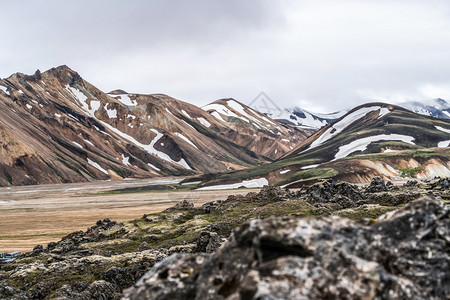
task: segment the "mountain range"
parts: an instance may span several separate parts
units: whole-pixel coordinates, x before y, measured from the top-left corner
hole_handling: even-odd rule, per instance
[[[437,176],[448,177],[450,173],[450,120],[423,116],[398,106],[381,103],[370,103],[357,107],[335,121],[323,127],[297,146],[296,148],[274,162],[255,168],[218,175],[201,183],[199,189],[209,189],[241,187],[256,187],[269,184],[287,187],[297,187],[315,180],[326,178],[333,178],[356,183],[368,182],[375,176],[380,176],[386,179],[398,179],[404,177],[432,178]]]
[[[222,99],[207,105],[204,109],[162,94],[145,95],[128,93],[122,90],[105,93],[86,81],[76,72],[64,65],[42,73],[38,71],[33,75],[16,73],[0,81],[0,186],[49,183],[80,182],[100,179],[139,178],[160,176],[187,175],[222,172],[245,168],[272,161],[287,153],[305,139],[312,132],[275,121],[233,99]]]
[[[267,106],[256,106],[259,110],[268,116],[278,121],[283,123],[297,126],[303,128],[318,129],[336,120],[340,117],[347,113],[351,109],[345,109],[332,113],[325,114],[323,113],[314,113],[298,107],[281,109],[277,107],[276,109],[267,109]],[[427,116],[444,119],[450,119],[450,104],[443,99],[438,98],[428,101],[412,101],[400,103],[397,105],[416,113]]]

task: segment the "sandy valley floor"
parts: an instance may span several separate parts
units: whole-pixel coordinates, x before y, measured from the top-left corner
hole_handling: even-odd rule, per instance
[[[227,198],[230,194],[246,194],[251,190],[199,191],[169,191],[138,193],[114,194],[98,194],[98,192],[121,188],[157,184],[177,183],[181,179],[154,179],[150,180],[130,180],[114,182],[109,181],[89,183],[30,186],[22,187],[0,188],[0,252],[11,251],[30,251],[37,244],[45,245],[51,241],[57,241],[63,236],[77,230],[83,230],[95,224],[97,220],[107,218],[117,221],[124,221],[142,217],[142,215],[163,210],[185,199],[192,202],[197,206],[210,201]]]

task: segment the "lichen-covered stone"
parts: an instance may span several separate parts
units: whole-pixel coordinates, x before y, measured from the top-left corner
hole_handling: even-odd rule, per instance
[[[450,255],[448,249],[450,241],[450,211],[443,203],[429,199],[422,199],[384,216],[370,227],[347,219],[334,216],[311,219],[289,217],[254,220],[235,230],[230,241],[211,256],[201,256],[200,261],[196,254],[174,255],[154,267],[132,288],[125,292],[124,299],[327,299],[445,299],[450,297]]]

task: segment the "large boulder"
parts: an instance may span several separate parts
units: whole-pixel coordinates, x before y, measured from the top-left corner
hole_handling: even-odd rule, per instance
[[[450,297],[450,216],[449,209],[440,202],[430,199],[421,199],[382,217],[372,225],[365,225],[343,218],[332,216],[312,219],[288,217],[254,220],[235,230],[229,242],[213,254],[176,254],[156,265],[133,287],[124,292],[124,299],[331,299],[445,299]]]

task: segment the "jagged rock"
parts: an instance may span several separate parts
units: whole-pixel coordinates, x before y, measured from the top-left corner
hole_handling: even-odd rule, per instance
[[[209,254],[198,254],[194,255],[188,254],[175,254],[158,263],[136,283],[134,287],[125,292],[123,300],[134,299],[194,299],[196,296],[196,282],[197,276],[193,275],[199,273],[204,264],[205,260],[209,258]]]
[[[417,180],[408,180],[404,185],[404,186],[409,187],[414,187],[418,185],[418,184]]]
[[[31,287],[27,294],[28,297],[32,299],[43,299],[48,296],[55,287],[54,283],[50,281],[42,281],[44,282],[40,282],[35,285]]]
[[[440,202],[430,199],[422,199],[381,217],[375,224],[368,226],[335,216],[314,219],[282,218],[270,218],[266,220],[254,220],[246,225],[236,229],[230,241],[211,256],[190,254],[172,256],[153,267],[135,286],[124,293],[124,299],[331,299],[444,299],[450,297],[450,255],[448,249],[450,241],[450,210]]]
[[[388,191],[388,187],[387,187],[385,182],[384,181],[381,177],[373,177],[369,185],[366,189],[366,191],[370,193],[374,193]]]
[[[194,208],[194,204],[191,202],[186,201],[188,200],[184,200],[180,202],[175,205],[174,208],[177,209],[183,210],[184,209],[190,209]]]
[[[339,199],[335,198],[340,196],[341,200],[344,196],[346,198],[346,202],[350,201],[354,203],[362,199],[362,195],[360,189],[355,185],[345,182],[336,182],[332,180],[325,180],[311,186],[306,189],[306,193],[309,198],[308,201],[311,203],[337,202]],[[349,207],[349,203],[346,203],[344,207]]]
[[[448,190],[450,185],[449,182],[448,178],[438,178],[440,177],[430,180],[426,180],[420,183],[419,186],[424,189],[429,190],[442,190],[440,191]]]
[[[223,201],[221,200],[215,200],[217,201],[209,202],[208,202],[202,205],[202,208],[205,213],[209,213],[214,210],[215,210],[220,206]]]
[[[34,254],[32,255],[37,255],[43,252],[44,250],[43,246],[41,245],[36,245],[33,249],[32,253]]]
[[[211,253],[215,251],[221,246],[223,242],[218,234],[214,232],[204,231],[199,234],[199,235],[197,239],[197,244],[195,250],[194,248],[194,252],[200,252]]]

